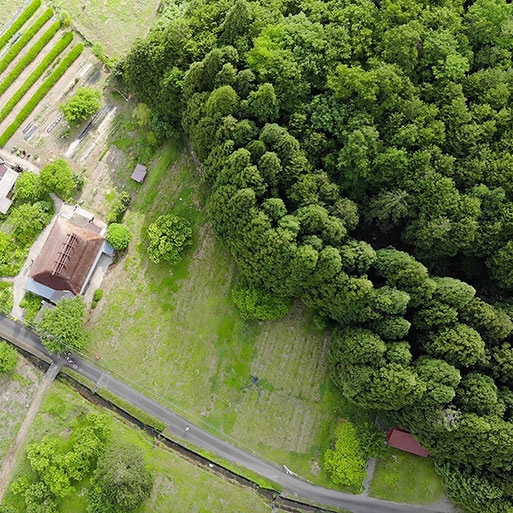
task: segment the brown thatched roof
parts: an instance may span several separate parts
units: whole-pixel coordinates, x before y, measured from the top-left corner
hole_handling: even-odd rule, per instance
[[[41,253],[33,263],[30,275],[34,280],[55,290],[69,290],[76,295],[80,293],[104,241],[102,236],[86,228],[76,226],[62,217],[58,217],[55,222]]]

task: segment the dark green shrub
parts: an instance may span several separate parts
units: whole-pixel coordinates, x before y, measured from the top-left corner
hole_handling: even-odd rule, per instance
[[[6,342],[2,340],[0,343],[0,374],[3,374],[9,372],[14,369],[17,363],[18,359],[18,354],[16,350]]]
[[[0,282],[0,312],[4,314],[4,315],[8,315],[11,311],[13,307],[13,290],[11,282]]]
[[[118,196],[112,203],[108,212],[106,218],[107,223],[118,223],[122,220],[123,216],[131,202],[131,195],[127,192],[123,190]]]

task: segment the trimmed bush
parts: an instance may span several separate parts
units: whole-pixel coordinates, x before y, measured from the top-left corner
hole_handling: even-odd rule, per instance
[[[125,225],[117,223],[111,223],[108,227],[106,238],[107,242],[116,250],[124,250],[129,244],[132,238],[132,235],[130,231]]]
[[[73,34],[68,31],[52,49],[38,66],[25,81],[25,82],[8,101],[0,112],[0,122],[5,118],[23,97],[55,59],[69,45],[73,38]],[[9,76],[5,79],[8,80]]]
[[[0,84],[0,97],[16,79],[29,64],[34,60],[53,37],[60,28],[62,23],[58,21],[53,24],[33,46],[29,50],[14,67],[9,74]]]
[[[91,303],[92,308],[96,308],[96,307],[98,303],[103,297],[104,293],[102,289],[96,289],[93,295],[92,305]]]
[[[57,82],[83,51],[83,45],[79,44],[72,49],[69,54],[65,57],[61,63],[50,76],[38,89],[22,109],[14,121],[5,131],[0,138],[0,146],[4,146],[7,142],[35,108],[41,100],[45,97],[48,92]]]
[[[41,4],[41,0],[34,0],[17,19],[5,33],[0,39],[0,49],[2,49],[5,45],[16,33],[30,18],[34,14]]]
[[[0,61],[0,72],[1,74],[20,52],[53,15],[53,9],[47,9],[25,33],[20,38],[11,48]]]

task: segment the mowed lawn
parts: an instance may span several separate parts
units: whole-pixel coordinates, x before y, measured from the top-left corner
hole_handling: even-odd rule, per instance
[[[124,221],[130,227],[134,237],[126,254],[111,268],[103,286],[105,295],[91,315],[88,324],[92,337],[88,352],[101,355],[101,361],[123,376],[157,395],[159,399],[202,425],[295,471],[308,479],[328,486],[329,482],[321,470],[322,455],[329,444],[332,430],[340,413],[337,399],[328,384],[325,362],[326,341],[324,333],[315,326],[308,311],[299,304],[295,304],[286,318],[271,322],[246,322],[241,320],[231,300],[231,287],[237,270],[229,254],[216,239],[206,217],[205,206],[207,191],[185,149],[169,145],[158,152],[143,186],[127,180],[132,167],[118,169],[118,182],[133,193],[135,198]],[[157,215],[172,212],[189,219],[194,228],[194,244],[178,265],[152,264],[146,256],[146,229]]]
[[[56,4],[65,12],[71,16],[74,25],[91,42],[100,41],[104,46],[106,53],[111,57],[126,53],[137,37],[145,37],[153,23],[160,1],[156,0],[55,0]]]
[[[387,448],[384,454],[378,458],[373,479],[370,485],[370,495],[382,499],[399,502],[427,504],[435,502],[444,497],[444,490],[440,478],[434,468],[432,460],[411,454],[391,448]]]
[[[266,513],[271,511],[270,506],[253,491],[221,477],[181,458],[174,452],[162,446],[156,446],[153,441],[141,431],[123,423],[115,417],[112,424],[112,439],[125,442],[141,448],[144,452],[148,465],[155,477],[155,484],[151,498],[136,513],[167,513],[171,511],[182,512],[213,513]],[[46,397],[29,433],[28,443],[39,440],[45,435],[59,434],[65,437],[69,436],[70,423],[78,415],[100,410],[83,398],[69,386],[59,382],[55,382]],[[59,500],[60,513],[86,513],[86,493],[90,482],[86,479],[78,493]],[[24,447],[20,452],[14,479],[29,468]],[[19,498],[8,492],[5,499],[5,505],[15,505],[21,513],[23,505]]]
[[[20,355],[16,368],[9,373],[0,376],[0,467],[7,454],[15,438],[20,426],[24,419],[33,395],[41,380],[41,372],[33,366]]]

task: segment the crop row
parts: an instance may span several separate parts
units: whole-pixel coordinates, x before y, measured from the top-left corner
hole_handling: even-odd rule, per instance
[[[41,5],[41,0],[34,0],[23,12],[15,21],[4,34],[4,35],[0,37],[0,49],[2,49],[5,45],[18,30],[22,27]]]
[[[4,146],[10,138],[40,102],[44,98],[48,92],[57,82],[83,51],[83,45],[79,44],[73,48],[49,77],[44,82],[24,106],[16,117],[12,124],[7,128],[0,138],[0,147]]]
[[[37,20],[20,38],[0,61],[0,73],[2,73],[18,54],[53,15],[53,9],[47,9]]]
[[[0,112],[0,122],[4,120],[5,118],[22,98],[48,67],[65,48],[69,45],[73,38],[72,32],[67,32],[45,57],[39,65],[29,76],[24,83],[8,101]]]
[[[9,74],[0,84],[0,97],[23,71],[37,56],[53,37],[61,26],[61,21],[56,21],[30,49],[14,67]]]

